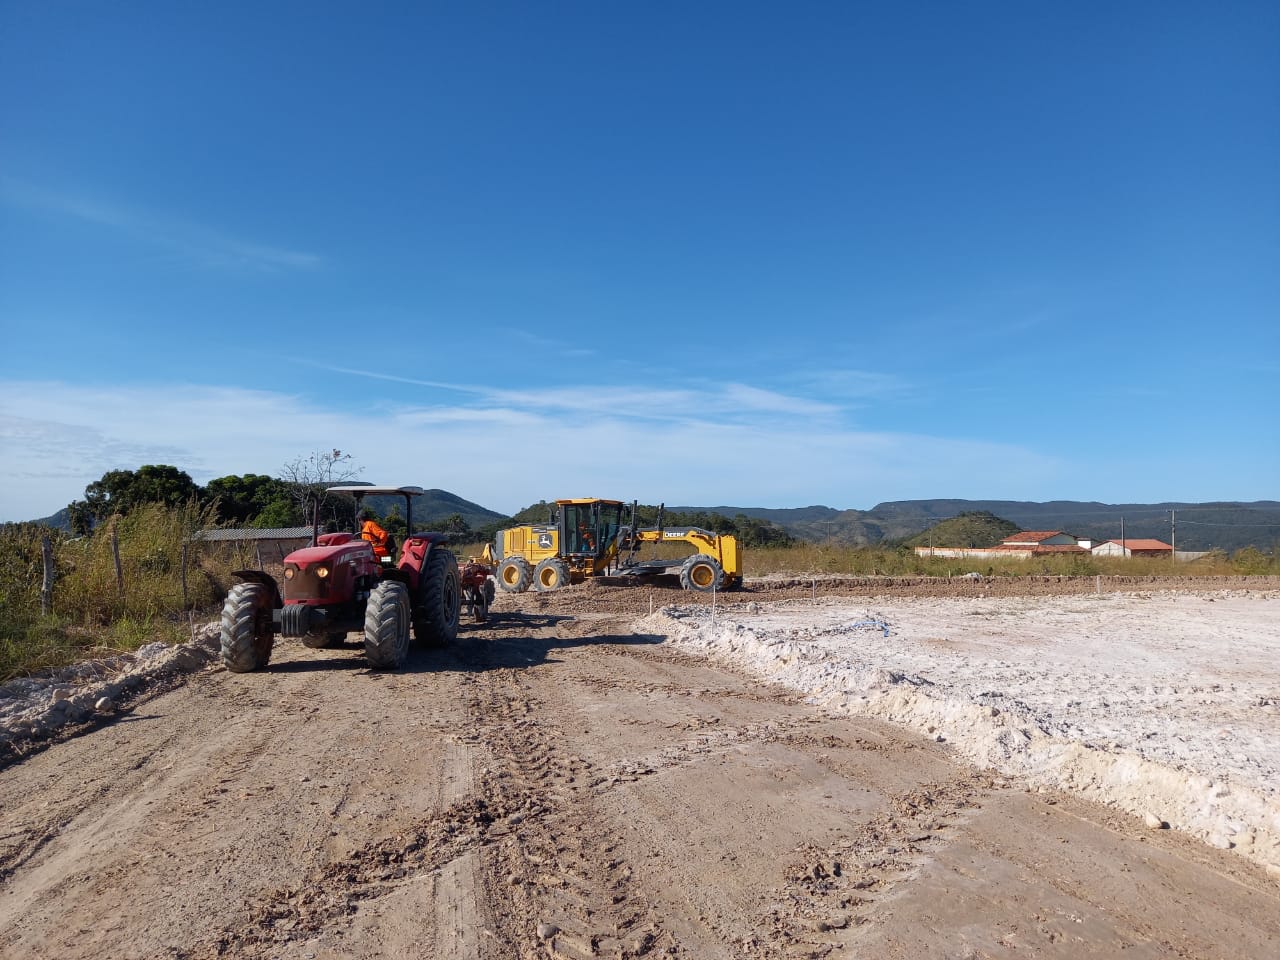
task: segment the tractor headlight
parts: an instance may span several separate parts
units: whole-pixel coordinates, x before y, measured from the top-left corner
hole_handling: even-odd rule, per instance
[[[320,565],[315,569],[315,574],[318,578],[323,579],[327,578],[330,574],[330,568],[326,565]]]
[[[294,578],[297,572],[296,568],[292,566],[286,566],[284,573],[285,580],[290,580]]]

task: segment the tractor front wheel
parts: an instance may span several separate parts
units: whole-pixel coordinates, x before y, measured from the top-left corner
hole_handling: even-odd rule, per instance
[[[220,648],[221,660],[229,671],[240,673],[253,671],[268,664],[273,647],[272,612],[272,599],[265,585],[254,582],[243,582],[232,587],[225,601],[221,617]]]
[[[711,556],[704,554],[697,554],[688,558],[682,565],[679,577],[683,589],[706,593],[723,589],[724,575],[721,565]]]
[[[533,579],[534,590],[541,592],[551,591],[567,586],[570,582],[570,573],[565,563],[557,558],[547,558],[540,562],[534,570]]]
[[[414,636],[421,645],[436,647],[443,646],[456,640],[459,627],[461,600],[460,577],[456,559],[452,551],[434,546],[427,555],[420,574],[419,603],[414,612]]]
[[[407,656],[410,627],[410,607],[408,590],[400,581],[384,580],[376,585],[367,600],[364,636],[365,654],[371,665],[377,669],[397,669],[403,664]]]
[[[499,585],[506,592],[520,593],[527,591],[532,581],[532,569],[525,557],[513,556],[503,560],[498,568],[497,577]]]

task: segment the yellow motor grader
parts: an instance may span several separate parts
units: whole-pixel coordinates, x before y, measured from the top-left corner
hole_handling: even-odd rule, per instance
[[[658,510],[657,527],[641,529],[636,524],[637,502],[631,502],[629,522],[626,515],[628,505],[618,500],[582,498],[556,500],[555,516],[547,523],[518,526],[498,532],[493,545],[493,562],[497,562],[497,583],[506,592],[548,591],[600,576],[653,576],[676,573],[683,588],[703,592],[739,589],[743,580],[740,546],[736,538],[695,527],[664,527],[662,506]],[[685,543],[696,551],[685,557],[640,559],[636,556],[643,544]]]

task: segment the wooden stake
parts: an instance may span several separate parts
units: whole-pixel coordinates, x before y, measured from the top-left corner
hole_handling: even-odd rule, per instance
[[[43,578],[41,590],[41,615],[46,616],[50,615],[52,604],[52,593],[55,573],[52,546],[51,542],[47,534],[41,534],[41,544],[43,564]]]

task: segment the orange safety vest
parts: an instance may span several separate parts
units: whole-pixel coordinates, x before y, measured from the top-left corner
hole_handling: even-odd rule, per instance
[[[388,546],[388,534],[382,527],[372,520],[367,520],[362,523],[361,537],[371,543],[375,555],[381,558],[389,555]]]

